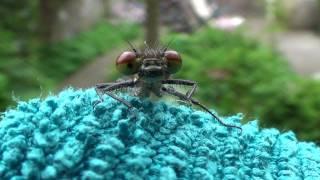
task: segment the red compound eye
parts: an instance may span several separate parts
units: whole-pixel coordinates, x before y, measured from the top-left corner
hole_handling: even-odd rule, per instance
[[[138,70],[138,64],[136,60],[136,58],[137,58],[135,53],[130,51],[126,51],[119,55],[116,61],[116,66],[118,71],[123,74],[127,75],[131,75],[137,72]]]
[[[179,71],[182,65],[182,61],[181,57],[178,52],[174,51],[166,51],[164,55],[164,57],[165,57],[167,61],[167,65],[169,73],[172,74],[173,74]]]

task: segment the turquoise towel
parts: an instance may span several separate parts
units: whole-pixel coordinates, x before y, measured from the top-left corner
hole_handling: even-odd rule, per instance
[[[156,101],[142,100],[136,97],[123,96],[138,109],[136,117],[122,104],[106,96],[105,101],[94,108],[93,104],[98,98],[93,89],[83,90],[76,90],[68,89],[55,96],[50,96],[44,100],[34,99],[27,102],[19,102],[17,108],[4,112],[0,125],[0,179],[88,179],[194,179],[283,179],[294,180],[303,179],[316,180],[320,179],[320,148],[313,143],[298,142],[293,132],[280,133],[277,129],[259,129],[256,120],[241,126],[243,130],[242,135],[236,128],[226,128],[218,123],[207,113],[187,107]],[[226,123],[240,125],[241,115],[222,118]]]

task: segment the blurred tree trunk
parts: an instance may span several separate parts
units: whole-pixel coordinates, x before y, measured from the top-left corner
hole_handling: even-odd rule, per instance
[[[104,8],[104,15],[103,13],[104,17],[108,18],[111,17],[111,7],[112,9],[110,0],[102,0],[103,10]]]
[[[146,13],[145,32],[145,39],[148,45],[152,47],[156,46],[156,43],[158,43],[159,37],[159,8],[160,10],[159,1],[157,0],[145,0],[146,6]]]
[[[52,41],[52,36],[55,23],[57,16],[58,7],[59,7],[56,0],[40,0],[39,3],[40,19],[39,32],[40,30],[41,41],[45,43],[50,44]]]

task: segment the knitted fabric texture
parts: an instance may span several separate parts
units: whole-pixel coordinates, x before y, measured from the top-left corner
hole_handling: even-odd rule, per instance
[[[57,96],[49,96],[45,100],[35,99],[25,102],[19,102],[17,108],[4,112],[0,124],[0,179],[98,179],[209,179],[288,179],[292,180],[305,179],[320,179],[320,149],[314,143],[298,142],[292,132],[282,133],[275,129],[259,129],[256,120],[241,126],[244,132],[240,133],[238,129],[225,127],[216,122],[209,114],[186,106],[172,105],[164,102],[145,100],[124,95],[121,96],[134,105],[139,111],[128,111],[126,106],[106,96],[103,102],[94,107],[94,103],[99,99],[93,89],[83,90],[66,89]],[[240,125],[241,115],[222,118],[226,123]]]

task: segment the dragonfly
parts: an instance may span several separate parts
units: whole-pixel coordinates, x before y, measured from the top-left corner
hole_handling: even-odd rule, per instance
[[[112,98],[124,104],[130,109],[134,108],[132,104],[120,97],[116,95],[116,91],[127,89],[135,89],[134,96],[145,98],[153,94],[156,96],[161,97],[164,95],[171,95],[186,103],[195,105],[201,108],[208,113],[223,126],[240,129],[242,131],[241,127],[224,123],[218,116],[213,113],[204,105],[192,97],[198,87],[197,82],[191,80],[181,79],[174,79],[170,77],[182,68],[182,59],[180,54],[176,51],[168,49],[169,45],[162,48],[155,48],[151,47],[145,42],[146,47],[141,50],[137,50],[130,42],[131,50],[122,52],[116,59],[116,68],[121,74],[130,77],[127,79],[121,80],[114,82],[102,83],[96,84],[95,89],[100,98],[99,102],[103,101],[103,95],[106,94]],[[178,86],[182,86],[180,85],[190,87],[188,91],[185,93],[180,92],[173,87]]]

